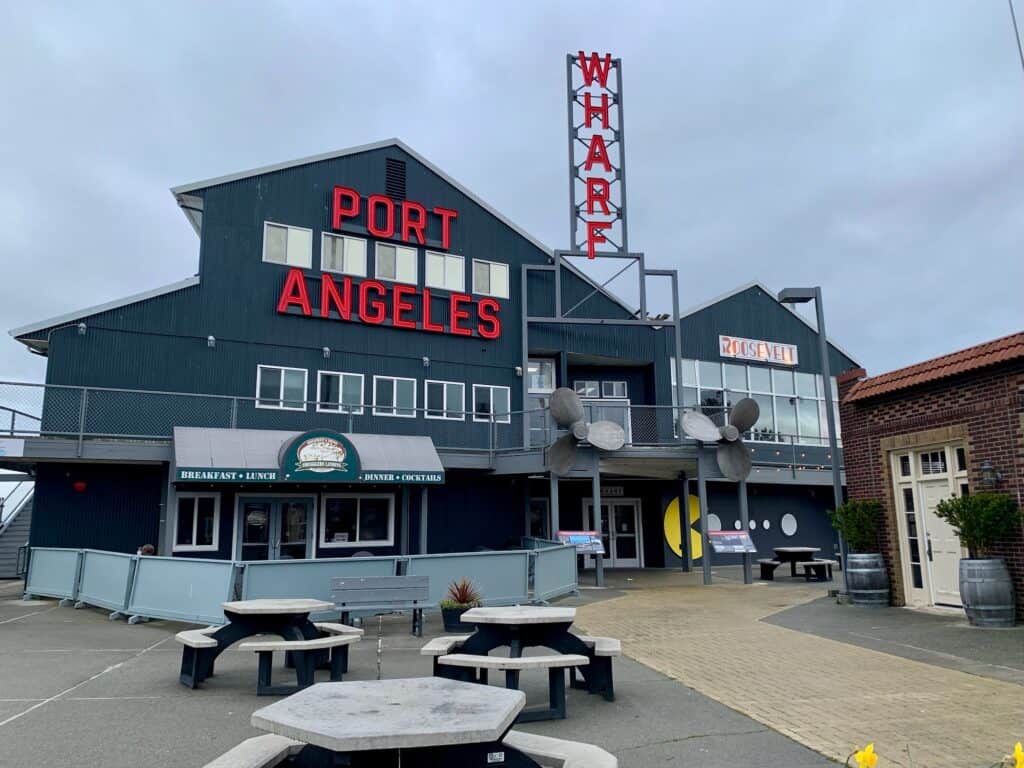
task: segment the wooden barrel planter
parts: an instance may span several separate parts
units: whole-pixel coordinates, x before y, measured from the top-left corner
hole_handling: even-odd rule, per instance
[[[890,603],[889,581],[884,560],[881,554],[848,554],[846,563],[848,591],[853,604],[867,606],[888,607]]]
[[[1015,598],[1013,586],[1005,561],[1001,559],[961,559],[959,566],[960,592],[965,612],[971,625],[982,627],[1013,627],[1015,623]]]

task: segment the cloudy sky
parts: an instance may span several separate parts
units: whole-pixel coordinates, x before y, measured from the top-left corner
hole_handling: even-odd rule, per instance
[[[54,3],[39,1],[0,5],[0,329],[10,328],[178,280],[195,272],[199,242],[167,190],[173,185],[397,135],[550,246],[566,246],[564,54],[579,49],[609,51],[624,60],[631,247],[646,252],[651,266],[679,268],[683,307],[692,306],[755,278],[771,286],[822,284],[831,335],[875,373],[1024,328],[1024,82],[1005,0],[872,2],[819,0],[777,2],[555,3],[484,3],[296,2]],[[4,334],[0,339],[0,379],[41,380],[45,365]]]

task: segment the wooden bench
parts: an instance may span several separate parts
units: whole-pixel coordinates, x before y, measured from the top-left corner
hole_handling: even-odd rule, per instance
[[[618,761],[613,755],[593,745],[511,730],[503,738],[503,744],[522,753],[537,762],[544,768],[618,768]],[[273,768],[302,750],[306,744],[279,735],[267,734],[249,738],[207,764],[204,768]]]
[[[432,639],[420,649],[420,655],[433,657],[433,676],[439,676],[438,667],[438,658],[451,653],[462,645],[471,635],[463,635],[441,636]]]
[[[505,671],[505,688],[518,690],[521,671],[531,669],[548,669],[549,681],[549,707],[523,709],[515,722],[529,722],[541,720],[562,719],[566,718],[565,669],[589,664],[589,657],[575,654],[523,657],[504,657],[469,654],[451,654],[438,657],[437,665],[459,668],[442,672],[442,676],[478,683],[487,684],[487,671],[493,669]]]
[[[429,601],[429,576],[389,576],[354,578],[332,578],[331,583],[331,597],[341,614],[341,624],[348,624],[352,611],[365,611],[379,613],[412,610],[412,634],[422,637],[423,627],[423,609],[437,607]]]
[[[312,685],[315,681],[315,671],[319,657],[318,651],[330,649],[330,681],[339,681],[343,680],[343,672],[347,670],[348,652],[348,645],[359,641],[360,635],[350,633],[330,634],[322,637],[306,640],[261,639],[242,643],[238,649],[257,652],[259,659],[257,686],[257,695],[271,695],[290,694]],[[293,686],[273,686],[272,681],[272,670],[273,654],[276,650],[291,654],[295,665],[297,683]]]
[[[818,559],[799,563],[798,564],[804,571],[805,580],[810,581],[813,575],[817,581],[832,581],[833,575],[832,571],[833,567],[838,565],[838,561],[833,560]]]
[[[758,563],[760,567],[760,580],[774,580],[774,570],[782,564],[782,562],[774,559],[758,559]]]
[[[216,626],[209,626],[205,628],[180,631],[175,636],[175,640],[184,645],[179,678],[182,683],[193,689],[197,687],[200,655],[196,651],[203,648],[217,648],[217,641],[210,636],[220,628]]]

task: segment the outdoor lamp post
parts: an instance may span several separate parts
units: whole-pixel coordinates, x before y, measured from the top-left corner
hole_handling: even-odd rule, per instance
[[[841,474],[837,441],[828,346],[825,325],[821,287],[807,288],[786,288],[779,293],[778,299],[781,303],[790,304],[804,303],[814,301],[816,310],[819,351],[821,360],[829,444],[831,455],[831,464],[834,504],[836,508],[843,503]],[[845,540],[840,532],[839,538],[843,580],[843,591],[848,593],[847,564],[847,552]]]

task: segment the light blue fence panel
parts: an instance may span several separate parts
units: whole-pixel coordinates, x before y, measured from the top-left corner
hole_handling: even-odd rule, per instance
[[[527,602],[529,597],[529,564],[530,552],[524,550],[409,556],[406,571],[407,575],[427,575],[430,580],[430,600],[437,603],[444,598],[450,584],[463,578],[469,579],[481,595],[484,603],[488,605],[504,605]]]
[[[576,550],[574,546],[559,546],[535,550],[534,577],[534,599],[546,601],[555,597],[576,592],[578,588]]]
[[[232,561],[161,557],[138,557],[127,613],[152,618],[159,618],[206,624],[222,624],[226,621],[221,604],[232,599],[236,565]]]
[[[86,604],[123,612],[127,608],[133,567],[134,556],[121,553],[107,552],[87,549],[83,551],[80,581],[76,599]]]
[[[561,542],[537,537],[521,537],[521,546],[525,549],[533,550],[542,549],[554,546],[561,546]]]
[[[29,570],[27,575],[26,594],[71,599],[76,596],[81,551],[76,549],[48,548],[31,547]]]
[[[242,599],[277,598],[309,598],[331,601],[331,579],[338,577],[352,578],[396,575],[397,557],[363,557],[359,558],[338,558],[311,560],[283,560],[245,563],[242,584]],[[337,611],[313,613],[310,618],[317,620],[338,615]]]

